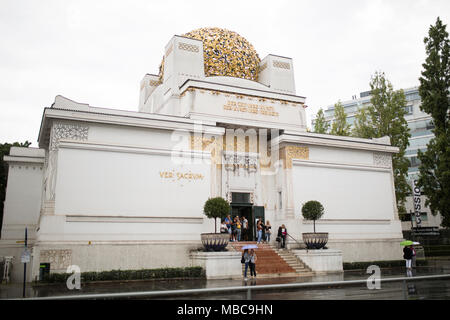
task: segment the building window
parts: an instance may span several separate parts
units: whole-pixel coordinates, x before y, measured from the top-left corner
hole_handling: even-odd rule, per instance
[[[250,203],[250,193],[241,193],[233,192],[232,195],[232,203]]]
[[[282,193],[280,190],[278,193],[278,205],[279,209],[282,209]]]
[[[410,166],[408,167],[418,167],[420,164],[421,163],[419,158],[416,156],[414,156],[409,158],[410,162]]]
[[[404,109],[406,113],[406,115],[411,115],[413,112],[413,107],[412,105],[408,105],[404,107]]]

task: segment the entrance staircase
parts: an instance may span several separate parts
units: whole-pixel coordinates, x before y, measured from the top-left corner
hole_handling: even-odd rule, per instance
[[[258,277],[285,277],[310,276],[314,274],[309,267],[308,267],[293,254],[288,250],[282,249],[278,249],[274,246],[264,243],[257,244],[256,242],[230,242],[229,245],[232,249],[239,252],[243,252],[242,247],[251,244],[259,246],[255,251],[257,256],[256,269],[256,273]],[[247,274],[248,278],[250,275],[250,271],[248,268]],[[242,264],[243,272],[246,265]]]

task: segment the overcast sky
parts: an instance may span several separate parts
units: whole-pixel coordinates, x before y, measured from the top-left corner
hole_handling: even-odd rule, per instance
[[[370,76],[377,70],[383,71],[396,89],[417,86],[425,56],[423,39],[438,15],[448,25],[450,14],[450,0],[371,1],[280,1],[230,1],[168,1],[126,1],[0,0],[0,143],[29,140],[36,147],[43,108],[51,106],[56,95],[60,94],[75,101],[89,104],[93,106],[138,111],[139,82],[146,73],[157,73],[164,51],[164,47],[174,34],[179,35],[200,27],[220,27],[235,31],[252,43],[262,60],[267,54],[276,54],[293,58],[297,95],[306,96],[308,123],[320,107],[326,107],[340,100],[345,101],[369,89]]]

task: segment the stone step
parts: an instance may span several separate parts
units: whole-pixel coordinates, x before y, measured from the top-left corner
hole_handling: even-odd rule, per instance
[[[256,242],[232,242],[230,243],[233,250],[243,252],[242,247],[249,244],[257,245],[257,249],[255,249],[257,255],[256,270],[256,274],[277,276],[284,275],[291,275],[295,276],[302,275],[309,275],[314,274],[308,268],[289,251],[284,249],[277,249],[272,245],[266,244],[264,243],[256,244]],[[245,264],[241,264],[243,273],[245,269]],[[247,276],[249,276],[249,269],[248,272]]]

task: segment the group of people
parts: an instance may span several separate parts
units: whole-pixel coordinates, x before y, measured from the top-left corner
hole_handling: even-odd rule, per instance
[[[270,242],[271,228],[272,228],[269,221],[266,221],[265,225],[264,223],[260,218],[257,222],[256,228],[257,234],[257,243],[265,242],[269,243]]]
[[[221,228],[221,233],[228,233],[230,236],[230,241],[248,241],[250,232],[249,231],[249,223],[246,217],[242,217],[236,216],[233,218],[229,215],[222,221]],[[265,224],[262,219],[258,219],[256,225],[257,243],[270,243],[271,236],[272,232],[272,226],[268,220]],[[276,241],[280,243],[280,248],[285,248],[287,233],[287,229],[283,223],[278,230],[277,237]]]
[[[230,241],[237,241],[248,240],[248,235],[249,225],[248,220],[244,217],[235,216],[233,220],[229,214],[222,222],[221,229],[221,233],[228,233],[230,236]]]
[[[269,221],[267,221],[265,225],[262,220],[258,220],[257,225],[257,243],[266,242],[266,243],[270,243],[270,237],[272,232],[271,230],[272,226],[271,226]],[[282,224],[278,229],[278,231],[276,241],[280,243],[280,248],[285,248],[286,243],[287,231],[287,230],[284,224]]]
[[[249,223],[246,217],[242,217],[236,216],[233,218],[229,215],[222,221],[221,228],[221,233],[228,233],[230,236],[230,241],[248,241],[250,237],[249,227]],[[269,221],[263,222],[262,219],[259,219],[256,225],[257,243],[270,243],[271,236],[272,232],[272,227]],[[287,232],[285,225],[284,224],[278,228],[277,241],[281,242],[281,247],[284,248],[286,240]]]

